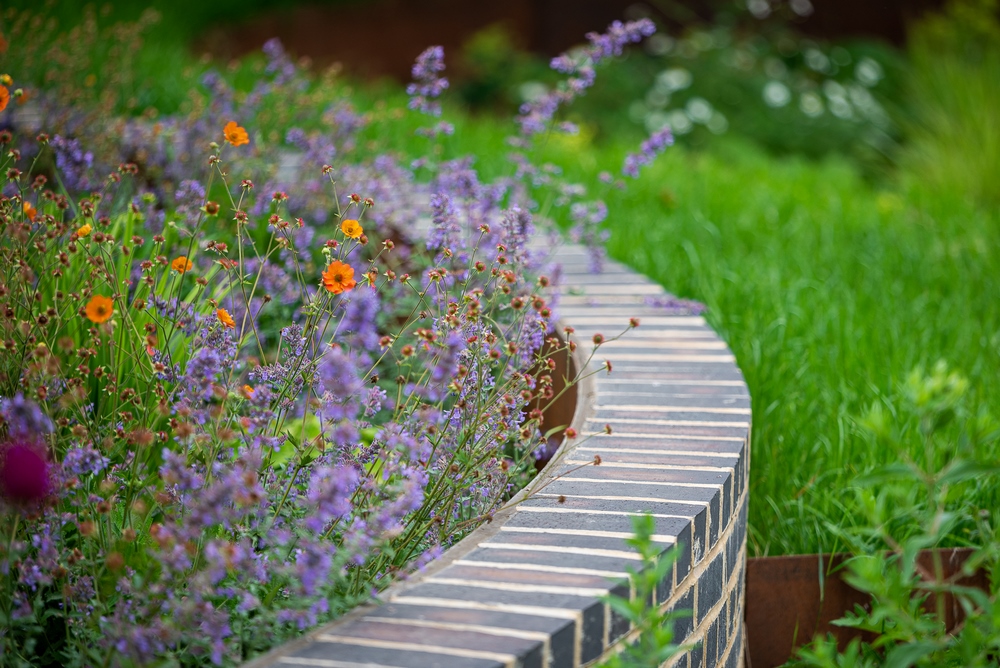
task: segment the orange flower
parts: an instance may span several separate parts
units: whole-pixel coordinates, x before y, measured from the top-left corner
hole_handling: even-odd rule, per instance
[[[10,100],[10,91],[6,86],[0,85],[0,111],[3,111],[7,106]]]
[[[236,327],[235,321],[226,309],[217,309],[216,314],[218,319],[226,328],[233,329]]]
[[[254,392],[254,388],[247,384],[242,386],[241,390],[244,397],[248,399],[251,398]]]
[[[30,222],[35,222],[37,215],[37,209],[26,201],[23,205],[23,210],[25,215]]]
[[[346,219],[342,221],[340,229],[348,238],[357,239],[362,235],[363,229],[358,220],[350,219]]]
[[[92,230],[92,226],[89,224],[85,224],[77,229],[76,233],[78,237],[82,238],[88,236]]]
[[[110,298],[99,295],[94,295],[86,306],[85,311],[86,317],[91,321],[98,324],[107,321],[111,316],[113,312],[113,302]]]
[[[354,271],[352,267],[340,261],[333,261],[322,274],[322,283],[326,290],[334,294],[340,294],[355,287]]]
[[[172,261],[171,265],[172,269],[182,274],[189,270],[193,267],[193,263],[185,256],[180,256]]]
[[[226,141],[235,147],[249,143],[249,137],[247,132],[244,128],[240,126],[234,121],[229,121],[224,128],[224,134]]]

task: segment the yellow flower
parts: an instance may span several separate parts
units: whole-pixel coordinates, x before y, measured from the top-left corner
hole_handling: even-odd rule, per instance
[[[347,237],[354,239],[359,238],[363,232],[363,228],[356,219],[346,219],[342,221],[340,229]]]
[[[89,224],[85,224],[78,228],[76,232],[77,236],[82,238],[90,235],[93,227]]]
[[[189,270],[193,267],[193,263],[185,256],[180,256],[172,261],[171,266],[175,271],[182,274]]]
[[[244,128],[240,126],[234,121],[229,121],[224,128],[224,136],[226,141],[235,147],[249,143],[249,137],[247,132]]]
[[[107,321],[111,316],[113,312],[113,302],[110,298],[99,295],[94,295],[85,308],[85,315],[91,321],[98,324]]]
[[[223,309],[217,309],[216,314],[218,319],[226,328],[233,329],[237,326],[234,320],[227,310]]]
[[[0,75],[0,84],[8,87],[13,85],[13,81],[12,77],[8,74],[4,73],[5,74]]]
[[[326,290],[334,294],[340,294],[355,287],[354,270],[351,266],[339,261],[333,261],[322,274],[322,282]]]

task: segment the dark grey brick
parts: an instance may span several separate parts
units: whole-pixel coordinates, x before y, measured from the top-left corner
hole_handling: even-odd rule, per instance
[[[544,491],[548,494],[622,496],[646,499],[651,498],[660,498],[674,500],[679,502],[708,503],[718,494],[718,489],[707,487],[684,487],[667,484],[632,484],[636,481],[625,479],[618,481],[604,481],[597,483],[560,479],[547,486]]]
[[[630,621],[611,609],[610,614],[610,629],[609,634],[611,643],[627,633],[630,627]],[[620,598],[629,599],[630,595],[630,588],[627,582],[612,589],[611,594]]]
[[[691,569],[692,563],[692,546],[691,526],[689,523],[677,538],[677,558],[675,563],[676,579],[678,586],[687,576]]]
[[[551,513],[533,512],[517,512],[506,522],[505,527],[582,530],[619,532],[629,534],[633,531],[632,516],[595,514],[583,509],[573,512],[555,512]],[[691,524],[691,519],[684,517],[655,517],[656,533],[667,536],[677,536],[685,526]],[[550,539],[555,542],[546,544],[576,544],[582,536],[558,534],[531,534]],[[623,539],[609,539],[620,541],[607,547],[610,549],[627,549]],[[507,536],[518,532],[505,531],[498,534],[506,541]]]
[[[716,668],[718,663],[719,647],[719,631],[720,621],[717,617],[709,626],[706,632],[705,645],[706,668]]]
[[[498,544],[512,546],[512,550],[522,546],[528,547],[532,546],[565,549],[566,553],[582,550],[604,550],[638,554],[624,542],[624,538],[598,536],[578,535],[542,532],[521,532],[514,530],[508,530],[500,532],[480,545],[488,545]],[[532,526],[520,525],[512,528],[540,528],[539,523],[544,524],[544,518]],[[631,531],[631,524],[622,524],[619,530],[623,533]],[[543,527],[548,529],[559,528],[572,528],[568,526],[559,527]]]
[[[727,581],[731,578],[734,569],[740,562],[742,557],[740,550],[744,543],[746,537],[747,523],[747,502],[745,501],[737,514],[733,531],[727,539],[726,550],[726,575]]]
[[[562,628],[552,635],[550,642],[551,662],[547,668],[573,668],[574,662],[576,638],[576,624],[570,621],[566,626]]]
[[[693,613],[694,597],[694,590],[689,590],[672,606],[671,611],[679,613],[677,617],[674,621],[674,642],[680,644],[687,640],[694,628],[695,620]]]
[[[291,658],[332,659],[363,664],[373,663],[408,668],[499,668],[504,664],[497,661],[459,657],[429,652],[420,652],[409,650],[377,648],[331,642],[315,642],[287,655]],[[274,668],[283,667],[287,668],[290,664],[276,661]]]
[[[426,583],[413,586],[396,596],[393,600],[403,600],[407,598],[420,597],[462,601],[466,602],[514,604],[586,612],[592,607],[603,608],[593,596],[562,593],[557,594],[498,590],[489,588],[446,584]]]
[[[733,496],[732,498],[733,483],[732,474],[726,474],[723,484],[723,515],[727,526],[732,516],[733,506]]]
[[[523,631],[536,631],[555,635],[567,629],[572,633],[574,624],[572,620],[534,615],[490,610],[480,610],[422,605],[399,604],[390,602],[377,608],[371,616],[390,619],[419,620],[449,623],[467,624]]]
[[[734,469],[737,462],[737,455],[725,456],[709,456],[701,454],[681,454],[670,452],[619,452],[614,449],[618,445],[611,446],[609,441],[608,447],[596,446],[591,446],[583,456],[574,456],[574,459],[591,459],[590,451],[600,455],[606,465],[618,463],[666,466],[723,468]],[[698,450],[698,444],[689,441],[685,444],[675,448],[686,450]],[[657,431],[663,427],[656,427]]]
[[[738,606],[738,600],[736,596],[736,591],[732,590],[729,597],[729,607],[730,613],[728,616],[728,620],[727,633],[729,637],[733,637],[734,629],[741,624],[741,612]]]
[[[707,529],[708,509],[703,507],[692,522],[693,528],[692,545],[693,549],[694,565],[698,564],[704,557],[708,550],[707,541]]]
[[[615,405],[670,406],[698,408],[751,408],[751,403],[748,397],[738,395],[728,396],[709,395],[701,396],[692,396],[682,393],[677,394],[656,392],[630,393],[624,393],[606,394],[613,391],[609,388],[606,392],[598,392],[596,399],[596,405],[598,409]],[[690,373],[674,373],[666,382],[673,381],[675,389],[678,385],[677,381],[687,380],[696,381],[702,380]],[[615,373],[619,372],[619,365],[615,364]],[[729,380],[725,377],[720,377],[721,380]]]
[[[736,461],[743,446],[740,441],[699,439],[695,440],[679,438],[665,428],[658,426],[654,433],[663,434],[656,438],[640,438],[617,432],[610,434],[599,433],[591,437],[584,448],[577,451],[587,454],[580,458],[591,458],[593,453],[601,454],[602,458],[607,454],[612,453],[619,447],[633,449],[660,450],[670,449],[675,450],[731,454],[728,465]],[[622,431],[636,431],[636,429],[623,424],[618,428]],[[713,461],[727,461],[727,458],[713,457]],[[644,427],[643,432],[648,434],[649,430]]]
[[[667,571],[664,577],[657,585],[655,595],[657,605],[661,604],[669,598],[673,590],[674,574],[676,570],[676,564],[669,569]]]
[[[723,555],[719,554],[712,560],[699,579],[698,606],[699,615],[703,616],[710,609],[720,600],[725,587],[723,563]]]
[[[634,566],[639,562],[616,557],[581,555],[563,551],[551,552],[540,552],[515,549],[489,549],[480,547],[464,557],[465,560],[504,563],[537,565],[541,568],[548,566],[558,566],[578,568],[585,568],[627,574],[626,567],[630,565]]]
[[[701,504],[692,502],[686,503],[679,502],[673,503],[633,500],[617,500],[576,498],[569,496],[561,503],[551,496],[531,498],[521,504],[521,507],[535,508],[570,509],[585,511],[599,510],[604,511],[663,514],[694,518],[705,507]],[[630,499],[637,499],[640,497],[630,495]],[[550,494],[546,488],[545,493]]]
[[[721,522],[720,518],[721,514],[721,490],[715,490],[709,505],[710,528],[709,535],[709,549],[713,548],[717,542],[719,538],[721,527]]]
[[[705,652],[703,643],[698,643],[689,653],[689,664],[690,668],[704,668]]]
[[[598,420],[610,418],[619,418],[649,420],[668,420],[702,422],[727,423],[723,426],[740,426],[749,421],[750,416],[745,414],[722,413],[707,411],[699,411],[697,407],[686,408],[679,410],[619,410],[612,407],[601,406],[594,411],[593,419]],[[645,389],[645,386],[637,385],[637,389]]]
[[[740,664],[739,662],[741,654],[742,644],[742,635],[743,631],[741,626],[737,631],[734,638],[727,663],[727,668],[738,668]]]

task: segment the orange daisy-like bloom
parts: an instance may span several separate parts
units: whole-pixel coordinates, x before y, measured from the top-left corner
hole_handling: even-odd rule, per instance
[[[340,294],[353,288],[357,285],[354,276],[354,269],[347,264],[339,261],[333,261],[322,274],[322,283],[326,290],[333,294]]]
[[[0,111],[2,111],[6,108],[9,103],[10,99],[10,91],[6,86],[0,85]]]
[[[240,126],[234,121],[229,121],[224,128],[224,134],[226,141],[235,147],[249,143],[249,137],[247,132],[244,128]]]
[[[110,298],[99,295],[94,295],[85,308],[86,317],[91,321],[99,324],[108,320],[111,316],[113,312],[113,302]]]
[[[342,221],[340,229],[344,235],[355,240],[363,234],[363,229],[358,220],[350,219],[346,219]]]
[[[90,235],[93,227],[89,224],[85,224],[78,228],[76,232],[77,236],[82,238]]]
[[[247,384],[242,386],[241,390],[244,397],[248,399],[252,396],[254,392],[254,388]]]
[[[182,274],[189,270],[193,267],[193,263],[185,256],[180,256],[172,261],[171,266],[172,269]]]
[[[226,328],[233,329],[236,327],[235,321],[226,309],[217,309],[216,314],[218,319]]]
[[[37,209],[29,203],[25,202],[23,206],[23,210],[25,215],[30,222],[35,222],[37,215]]]

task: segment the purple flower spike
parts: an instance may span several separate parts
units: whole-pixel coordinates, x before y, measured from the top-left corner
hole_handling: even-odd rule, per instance
[[[0,419],[7,425],[9,437],[14,440],[36,440],[52,432],[53,425],[50,419],[36,403],[24,397],[21,392],[14,396],[0,401]]]
[[[655,157],[674,142],[673,136],[669,127],[665,127],[654,133],[645,141],[641,144],[639,153],[629,154],[624,161],[623,174],[635,178],[639,175],[640,167],[652,162]]]
[[[655,24],[647,18],[625,24],[615,20],[604,34],[590,33],[586,36],[591,44],[577,51],[562,54],[551,61],[550,66],[555,70],[570,76],[558,88],[522,105],[517,121],[521,129],[521,134],[526,137],[543,132],[548,129],[551,120],[560,104],[568,103],[585,92],[594,82],[596,76],[595,65],[608,58],[621,55],[626,44],[638,42],[655,32]],[[562,131],[572,131],[572,127],[562,127]]]
[[[445,78],[438,75],[445,70],[443,46],[433,46],[428,48],[418,56],[412,70],[412,74],[415,81],[407,87],[407,92],[411,97],[409,108],[434,116],[439,116],[441,112],[440,104],[434,101],[448,86],[450,82]]]
[[[8,500],[17,503],[34,503],[42,500],[49,495],[51,488],[49,461],[43,447],[39,444],[15,442],[5,445],[0,453],[0,492]]]

